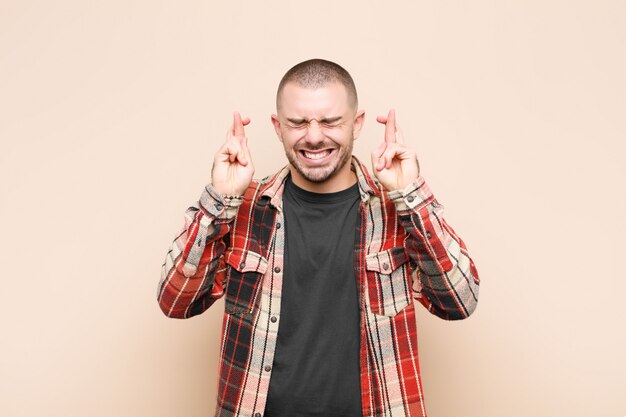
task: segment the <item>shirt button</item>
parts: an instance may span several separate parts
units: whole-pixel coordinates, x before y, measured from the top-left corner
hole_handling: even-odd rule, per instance
[[[261,413],[260,412],[256,412],[258,413],[255,413],[255,417],[261,417]]]
[[[269,372],[271,370],[271,366],[267,365],[266,365],[264,369]]]
[[[219,203],[217,203],[216,202],[215,207],[218,211],[223,209],[223,205]]]
[[[271,322],[275,323],[277,321],[277,317],[276,316],[272,316],[270,320],[271,320]]]
[[[280,229],[281,227],[281,223],[277,223],[276,226],[277,229]]]
[[[281,269],[281,268],[277,266],[277,267],[274,268],[274,270],[276,273],[280,273]]]
[[[239,265],[240,269],[244,269],[246,265],[245,262],[241,262]]]
[[[426,235],[429,240],[431,237],[432,236],[430,231],[428,231],[427,230]]]
[[[414,198],[413,196],[408,196],[407,199],[408,202],[413,202]]]
[[[384,263],[383,265],[383,269],[386,270],[390,269],[389,268],[389,264],[388,263]]]

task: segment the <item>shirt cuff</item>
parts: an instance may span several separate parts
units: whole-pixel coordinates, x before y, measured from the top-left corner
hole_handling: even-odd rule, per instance
[[[430,201],[433,197],[433,193],[423,177],[420,174],[415,180],[403,189],[394,190],[387,193],[389,197],[395,204],[398,211],[405,211],[419,206]]]
[[[207,184],[202,192],[199,202],[201,209],[206,213],[216,219],[225,220],[230,220],[234,218],[237,213],[238,209],[242,202],[242,198],[233,198],[223,197],[220,193],[215,190],[211,184]]]

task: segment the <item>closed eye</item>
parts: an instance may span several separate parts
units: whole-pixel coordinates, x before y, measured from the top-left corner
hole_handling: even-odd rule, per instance
[[[318,123],[324,127],[329,128],[339,127],[342,123],[342,117],[340,116],[338,117],[324,118],[319,120]],[[303,128],[308,126],[313,119],[310,121],[303,119],[287,118],[288,123],[287,123],[290,128],[297,129]]]
[[[338,126],[340,123],[341,125],[341,117],[334,117],[332,118],[325,118],[320,120],[319,123],[328,126],[333,126],[331,127]]]
[[[333,121],[329,122],[321,122],[322,125],[326,127],[332,128],[333,127],[337,127],[341,125],[342,124],[341,121]]]
[[[288,123],[287,123],[290,128],[300,128],[304,127],[308,125],[308,123],[306,120],[302,119],[287,119],[288,121]]]

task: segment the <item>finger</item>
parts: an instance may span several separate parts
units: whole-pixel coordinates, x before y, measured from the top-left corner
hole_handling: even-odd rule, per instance
[[[239,139],[242,145],[247,145],[248,138],[246,137],[245,132],[241,135],[240,134]],[[245,118],[243,119],[242,120],[242,124],[243,126],[247,126],[250,122],[250,118]],[[243,127],[242,130],[243,132]]]
[[[396,132],[395,113],[395,109],[390,109],[385,126],[385,142],[392,143],[396,142]]]
[[[400,144],[404,144],[404,137],[403,132],[397,124],[396,125],[396,142]]]
[[[248,164],[248,161],[242,148],[239,142],[235,140],[229,140],[226,145],[224,154],[226,154],[229,162],[233,163],[237,161],[244,166]]]
[[[376,121],[377,119],[377,122],[384,124],[386,124],[387,120],[387,117],[383,116],[377,116]]]
[[[391,168],[392,163],[394,158],[401,153],[401,148],[396,144],[389,144],[381,158],[381,161],[385,162],[384,163],[384,167],[388,169]]]
[[[376,170],[380,170],[385,166],[382,162],[381,157],[384,153],[387,143],[383,141],[383,142],[380,143],[378,147],[376,147],[372,153],[372,164]]]
[[[387,143],[383,141],[374,149],[373,154],[378,158],[382,155],[387,145]]]
[[[393,163],[393,160],[396,156],[396,152],[392,150],[388,150],[383,156],[382,159],[384,163],[385,168],[389,169]]]
[[[383,161],[379,158],[373,155],[372,156],[372,165],[376,171],[381,171],[384,167],[384,165]]]
[[[240,152],[239,154],[238,152],[236,159],[238,163],[244,166],[247,166],[248,164],[248,159],[245,157],[244,152]]]
[[[235,161],[239,152],[239,146],[235,143],[233,141],[229,141],[226,146],[226,153],[228,157],[228,161],[231,162],[231,163]]]
[[[384,157],[383,159],[382,157],[378,159],[378,161],[376,165],[376,169],[379,171],[380,171],[385,168],[386,163],[385,162]]]
[[[244,148],[242,147],[240,151],[237,156],[237,159],[240,164],[244,166],[247,166],[249,161],[248,154]]]
[[[236,136],[243,136],[244,134],[244,124],[243,124],[241,116],[239,112],[235,111],[233,114],[233,135]]]
[[[250,161],[251,161],[249,149],[246,143],[243,143],[241,147],[241,151],[239,156],[238,157],[239,162],[246,167]]]
[[[379,157],[372,155],[372,165],[375,169],[376,171],[380,171],[385,168],[385,163],[383,159]]]

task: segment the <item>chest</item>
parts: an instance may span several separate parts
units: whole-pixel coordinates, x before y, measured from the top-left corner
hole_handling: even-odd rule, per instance
[[[284,210],[261,204],[240,207],[245,210],[236,219],[231,230],[230,245],[226,248],[225,259],[228,268],[225,301],[226,311],[232,314],[245,314],[254,316],[263,300],[280,299],[286,258],[287,239],[297,239],[302,245],[312,241],[319,250],[318,262],[324,263],[328,256],[334,254],[332,242],[339,241],[323,233],[313,233],[305,226],[289,227],[291,216]],[[411,302],[411,288],[417,272],[410,261],[403,246],[406,234],[399,223],[394,208],[387,202],[376,201],[366,204],[360,201],[354,215],[354,222],[341,222],[332,233],[338,232],[344,237],[349,236],[352,246],[342,245],[344,257],[350,257],[354,268],[361,307],[381,316],[395,316]],[[296,216],[291,222],[298,221]]]

